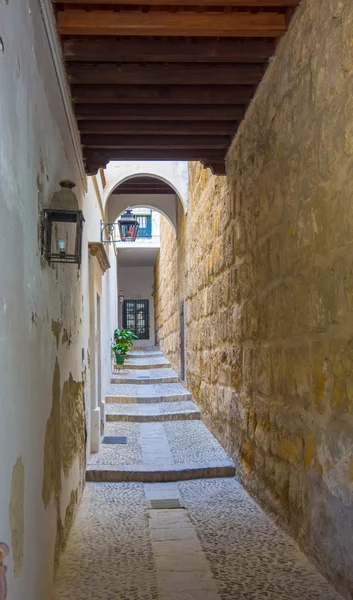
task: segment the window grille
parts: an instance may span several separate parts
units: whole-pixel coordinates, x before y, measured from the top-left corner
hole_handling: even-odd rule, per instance
[[[144,340],[149,339],[149,300],[124,300],[123,311],[123,327],[132,330],[137,335],[140,340]]]
[[[139,224],[139,227],[137,237],[140,238],[148,238],[152,237],[152,216],[151,214],[149,215],[135,215]]]

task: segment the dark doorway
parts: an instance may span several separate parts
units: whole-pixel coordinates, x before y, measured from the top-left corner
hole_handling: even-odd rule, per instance
[[[123,327],[132,330],[137,335],[140,340],[145,340],[149,339],[149,300],[124,300],[123,313]]]

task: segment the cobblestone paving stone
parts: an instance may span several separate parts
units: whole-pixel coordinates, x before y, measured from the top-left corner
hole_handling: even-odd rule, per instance
[[[113,375],[113,379],[121,379],[123,383],[129,383],[129,379],[139,380],[146,379],[160,379],[160,380],[172,378],[177,378],[177,373],[172,369],[168,368],[164,368],[158,369],[123,369],[115,370]]]
[[[132,368],[139,366],[149,368],[157,368],[161,365],[166,365],[170,366],[170,362],[161,355],[160,356],[156,356],[146,357],[136,357],[134,356],[126,358],[124,365],[127,368],[131,367]]]
[[[165,484],[119,483],[87,483],[82,502],[57,573],[54,592],[51,600],[336,600],[344,600],[307,560],[290,537],[280,530],[234,478],[202,479]],[[141,463],[146,470],[161,465],[173,470],[179,465],[232,464],[231,459],[201,421],[178,421],[142,423],[125,422],[107,422],[105,435],[128,436],[128,445],[102,445],[101,453],[91,455],[87,465],[106,465],[111,468],[139,469]],[[167,413],[197,406],[189,401],[170,401],[176,389],[184,396],[189,393],[180,384],[124,385],[110,386],[108,393],[134,398],[139,394],[157,398],[164,397],[164,402],[145,407],[140,403],[118,404],[122,414],[137,414],[141,411]],[[159,511],[161,516],[148,510],[149,499],[178,498],[179,494],[185,510]],[[106,414],[115,414],[117,403],[107,403]],[[171,561],[170,551],[179,553]],[[164,375],[167,369],[159,369]]]
[[[52,600],[158,600],[156,572],[151,540],[147,503],[142,483],[92,483],[86,485],[78,515],[69,537],[68,543],[57,573]]]
[[[186,412],[198,412],[199,410],[195,403],[188,401],[181,402],[161,402],[157,404],[149,404],[145,405],[141,403],[134,404],[134,403],[127,404],[123,403],[107,403],[105,410],[107,414],[129,414],[133,415],[150,414],[156,414],[154,415],[162,414]]]
[[[165,401],[178,401],[181,396],[191,400],[191,394],[180,383],[174,383],[148,384],[141,385],[135,384],[110,384],[107,389],[107,396],[113,396],[135,398],[157,398],[158,402],[161,397]]]
[[[230,458],[217,441],[202,422],[198,421],[176,421],[174,422],[167,422],[163,423],[166,434],[174,459],[176,463],[189,463],[203,464],[212,463],[213,465],[218,463],[223,464],[233,464]]]
[[[195,527],[217,584],[222,600],[344,600],[308,561],[291,538],[281,531],[248,494],[236,480],[232,479],[215,479],[180,482],[179,487],[184,504]]]
[[[139,423],[125,422],[107,422],[105,429],[105,436],[127,436],[127,444],[102,444],[101,451],[95,454],[91,454],[88,461],[88,465],[130,465],[142,462],[142,449],[140,439]]]

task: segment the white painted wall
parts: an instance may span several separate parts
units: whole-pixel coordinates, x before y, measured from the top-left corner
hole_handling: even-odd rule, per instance
[[[150,326],[149,333],[150,336],[148,340],[137,340],[135,346],[154,346],[155,342],[155,327],[154,304],[154,266],[136,267],[122,267],[118,266],[119,280],[119,288],[123,293],[125,299],[149,299]]]
[[[12,0],[0,3],[0,33],[5,51],[0,53],[0,292],[0,540],[12,545],[9,517],[12,471],[18,457],[22,457],[25,476],[24,503],[24,556],[21,571],[14,577],[12,552],[6,559],[9,600],[49,600],[52,580],[57,517],[53,494],[46,510],[42,498],[44,447],[47,423],[52,407],[52,392],[54,367],[57,359],[60,369],[60,386],[71,376],[80,382],[86,372],[85,399],[87,417],[91,409],[89,349],[91,334],[89,319],[88,241],[99,241],[99,222],[103,215],[92,181],[88,182],[88,192],[85,197],[85,182],[68,123],[67,109],[64,105],[38,0]],[[85,216],[81,270],[74,265],[59,265],[51,267],[41,261],[40,244],[40,211],[58,189],[60,179],[72,179],[77,185],[75,191]],[[116,273],[114,252],[109,249],[112,267],[102,279],[102,339],[106,347],[116,322]],[[60,514],[64,518],[71,492],[79,487],[82,477],[76,461],[67,477],[62,473],[61,479]],[[103,359],[104,392],[110,368],[110,352]],[[53,336],[52,325],[60,322],[58,340]],[[70,343],[64,342],[64,329],[70,334]]]
[[[106,202],[113,190],[121,183],[137,175],[142,176],[153,176],[169,184],[175,191],[178,195],[183,205],[185,214],[187,212],[188,192],[188,163],[184,161],[123,161],[121,162],[109,162],[104,172],[107,184],[104,196],[104,201]]]

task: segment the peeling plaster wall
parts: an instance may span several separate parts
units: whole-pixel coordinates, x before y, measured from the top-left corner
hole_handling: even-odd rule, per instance
[[[87,418],[93,400],[90,395],[89,337],[88,241],[99,241],[99,223],[102,214],[93,184],[89,180],[86,194],[77,163],[38,1],[0,0],[0,36],[5,50],[0,53],[0,262],[0,540],[10,544],[10,554],[7,558],[8,597],[12,600],[48,600],[56,561],[64,544],[79,502],[84,483]],[[83,238],[82,264],[80,270],[74,265],[49,266],[41,260],[39,212],[59,187],[60,179],[71,179],[76,182],[75,191],[86,219]],[[103,277],[102,288],[107,295],[104,301],[107,313],[103,321],[103,345],[109,343],[110,330],[116,322],[112,308],[116,302],[114,261],[111,284],[109,270]],[[103,362],[102,389],[107,384],[110,355],[109,350]]]
[[[316,557],[323,571],[328,573],[348,598],[353,598],[353,390],[352,380],[353,358],[353,268],[353,4],[351,0],[303,0],[260,86],[228,154],[227,178],[215,178],[195,164],[190,165],[188,215],[183,220],[183,235],[175,242],[169,225],[162,223],[160,258],[156,268],[156,315],[162,349],[178,369],[179,365],[179,327],[178,300],[185,298],[186,342],[186,382],[211,427],[236,460],[238,475],[248,488],[291,530],[306,552]]]

